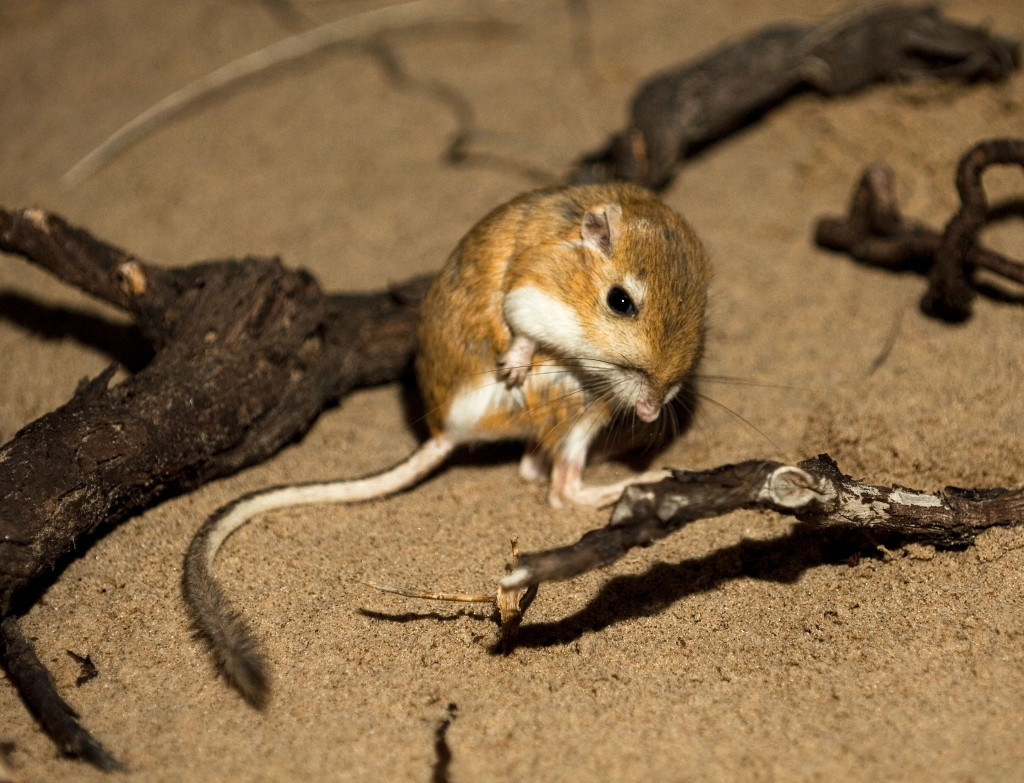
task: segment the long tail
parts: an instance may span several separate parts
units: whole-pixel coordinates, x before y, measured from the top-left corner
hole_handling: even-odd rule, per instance
[[[254,707],[263,708],[269,695],[269,667],[260,645],[243,618],[230,604],[211,573],[218,549],[232,533],[259,513],[287,507],[317,503],[347,503],[379,498],[411,487],[441,465],[455,446],[445,435],[432,437],[404,461],[384,472],[358,479],[279,486],[242,496],[214,512],[194,536],[185,557],[182,585],[183,595],[198,633],[208,641],[218,664],[228,679]]]

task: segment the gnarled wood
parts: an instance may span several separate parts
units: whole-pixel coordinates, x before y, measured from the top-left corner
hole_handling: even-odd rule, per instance
[[[388,291],[359,295],[325,295],[308,273],[284,268],[277,260],[257,258],[208,262],[173,269],[156,268],[44,211],[0,211],[0,250],[19,254],[71,284],[127,312],[156,350],[153,358],[140,372],[113,384],[114,367],[83,383],[65,405],[26,426],[0,449],[0,612],[4,617],[3,649],[8,671],[28,705],[64,751],[109,768],[108,755],[76,722],[41,666],[14,665],[35,657],[30,644],[19,632],[15,615],[34,601],[36,585],[49,578],[82,541],[165,498],[263,460],[306,431],[322,409],[353,388],[398,379],[413,353],[418,304],[430,280],[421,277]]]
[[[658,189],[667,183],[677,162],[744,126],[798,92],[811,91],[827,96],[847,95],[876,83],[928,79],[1003,80],[1021,65],[1020,42],[947,19],[933,6],[878,5],[841,12],[816,25],[785,23],[764,28],[736,42],[726,44],[703,57],[651,77],[634,96],[629,125],[609,140],[605,147],[581,158],[571,178],[577,182],[622,179]]]

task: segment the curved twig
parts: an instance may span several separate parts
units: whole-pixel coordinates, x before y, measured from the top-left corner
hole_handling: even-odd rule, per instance
[[[170,118],[218,92],[280,65],[293,62],[335,46],[386,31],[429,22],[465,20],[468,13],[478,13],[479,4],[468,0],[415,0],[406,3],[374,9],[327,23],[282,39],[224,65],[166,96],[121,127],[101,144],[88,153],[63,175],[62,182],[67,187],[74,187],[95,173],[120,153],[143,138]]]
[[[990,206],[980,180],[984,170],[991,165],[1014,164],[1024,167],[1024,139],[994,139],[978,143],[963,156],[958,166],[957,185],[962,204],[941,233],[902,217],[896,204],[892,171],[884,164],[876,163],[866,169],[857,185],[847,218],[819,218],[815,232],[815,242],[820,246],[847,253],[860,262],[895,270],[908,269],[928,274],[929,286],[920,306],[926,314],[953,322],[968,318],[975,290],[972,281],[975,269],[985,269],[1010,281],[1024,286],[1024,264],[977,245],[978,234],[986,224],[1012,217],[1024,218],[1024,198],[1012,198]]]

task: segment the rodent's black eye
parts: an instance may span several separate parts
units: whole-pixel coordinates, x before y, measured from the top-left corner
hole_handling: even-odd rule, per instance
[[[610,309],[617,314],[628,317],[635,316],[637,311],[635,304],[629,294],[621,286],[613,286],[609,291],[607,295],[606,301]]]

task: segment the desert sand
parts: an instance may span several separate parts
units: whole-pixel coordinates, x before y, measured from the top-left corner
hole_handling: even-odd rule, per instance
[[[268,647],[275,675],[273,699],[263,714],[251,709],[219,678],[203,645],[193,638],[179,592],[180,562],[190,538],[207,514],[240,493],[287,481],[364,474],[398,461],[417,443],[399,385],[361,391],[322,415],[309,434],[266,463],[150,509],[81,551],[22,621],[63,694],[135,781],[315,780],[1024,781],[1024,529],[993,530],[958,552],[916,545],[865,549],[774,515],[749,512],[705,520],[596,574],[541,588],[514,655],[492,655],[496,629],[488,609],[417,602],[372,591],[363,579],[448,590],[490,592],[505,569],[511,535],[528,551],[567,543],[608,519],[606,511],[550,509],[543,489],[517,479],[514,450],[471,452],[419,488],[393,499],[351,507],[316,507],[260,517],[229,541],[215,570]],[[624,124],[629,96],[645,76],[776,20],[818,20],[842,4],[792,0],[534,2],[515,27],[440,24],[385,37],[408,74],[450,85],[467,98],[494,160],[453,167],[443,155],[457,124],[448,105],[391,77],[366,48],[341,48],[266,74],[176,117],[72,190],[60,175],[119,126],[191,80],[294,31],[280,3],[9,0],[0,5],[0,204],[45,207],[142,257],[165,265],[259,253],[311,271],[327,290],[369,290],[438,268],[460,235],[493,206],[538,183],[527,168],[558,174]],[[961,153],[978,140],[1024,131],[1024,74],[1003,83],[886,85],[836,100],[806,94],[687,162],[663,197],[697,227],[715,266],[702,406],[693,424],[658,461],[699,469],[755,456],[795,461],[826,450],[855,477],[922,488],[1018,486],[1024,481],[1024,311],[1016,304],[979,298],[972,319],[953,327],[920,314],[921,278],[865,268],[812,245],[815,218],[844,211],[863,165],[883,159],[893,167],[904,213],[940,226],[957,205],[952,172]],[[123,316],[67,288],[12,255],[0,257],[0,443],[62,402],[114,359],[89,327],[92,318],[123,324]],[[5,679],[0,682],[0,736],[19,781],[107,781],[105,774],[59,756]],[[948,15],[1024,39],[1020,0],[950,0]],[[367,10],[370,2],[298,2],[293,7],[317,22]],[[985,233],[985,241],[1014,257],[1024,256],[1020,225]],[[995,194],[1024,191],[1023,173],[1007,169],[985,179]],[[79,666],[65,651],[91,656],[99,676],[76,688]],[[628,468],[614,462],[593,467],[591,476],[616,478]]]

